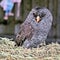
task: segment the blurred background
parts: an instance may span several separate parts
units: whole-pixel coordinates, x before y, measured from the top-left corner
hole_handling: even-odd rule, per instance
[[[9,17],[8,22],[10,23],[7,25],[3,25],[1,22],[2,20],[3,22],[3,19],[4,13],[1,7],[0,6],[0,36],[13,37],[15,33],[16,34],[17,33],[19,29],[19,26],[22,22],[23,24],[23,22],[26,18],[33,7],[34,8],[36,6],[38,6],[47,7],[51,12],[53,16],[53,22],[52,27],[49,33],[48,38],[46,41],[48,42],[49,40],[49,42],[53,41],[56,42],[56,41],[60,42],[60,0],[22,0],[21,3],[21,5],[20,3],[18,7],[18,3],[15,3],[12,11],[15,15],[13,16],[15,17]],[[18,14],[19,13],[19,16],[17,16],[17,12]],[[1,1],[2,0],[0,0],[0,1]],[[19,12],[18,12],[18,11],[19,11]]]

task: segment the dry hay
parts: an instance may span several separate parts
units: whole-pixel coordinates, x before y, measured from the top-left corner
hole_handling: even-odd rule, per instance
[[[15,42],[14,41],[10,41],[13,39],[3,38],[0,37],[0,60],[60,60],[60,45],[58,43],[54,43],[44,46],[43,46],[39,48],[26,49],[25,47],[25,49],[21,47],[17,47],[13,45],[15,45]]]

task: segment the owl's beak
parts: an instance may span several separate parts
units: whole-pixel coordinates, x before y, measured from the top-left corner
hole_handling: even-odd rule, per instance
[[[37,16],[35,20],[37,20],[35,21],[39,23],[41,20],[40,16]]]

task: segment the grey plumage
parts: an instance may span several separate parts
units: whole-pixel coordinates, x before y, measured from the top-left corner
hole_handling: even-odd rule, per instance
[[[51,12],[46,8],[45,7],[41,8],[39,7],[35,7],[37,8],[33,8],[30,12],[23,24],[30,23],[32,27],[33,27],[35,31],[34,31],[33,35],[29,41],[28,38],[24,41],[23,46],[23,47],[28,48],[36,47],[41,43],[42,43],[46,40],[48,33],[51,28],[52,23],[53,19]],[[33,13],[36,13],[41,16],[41,20],[38,24],[35,20],[35,16],[34,18]]]

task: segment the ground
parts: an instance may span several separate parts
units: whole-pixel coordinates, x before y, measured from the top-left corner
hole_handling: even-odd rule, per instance
[[[58,43],[54,43],[40,47],[41,48],[37,47],[39,48],[26,49],[25,47],[25,49],[22,47],[13,46],[15,45],[15,42],[14,41],[10,41],[13,39],[4,38],[0,37],[0,60],[25,60],[23,59],[28,60],[60,60],[60,45]]]

